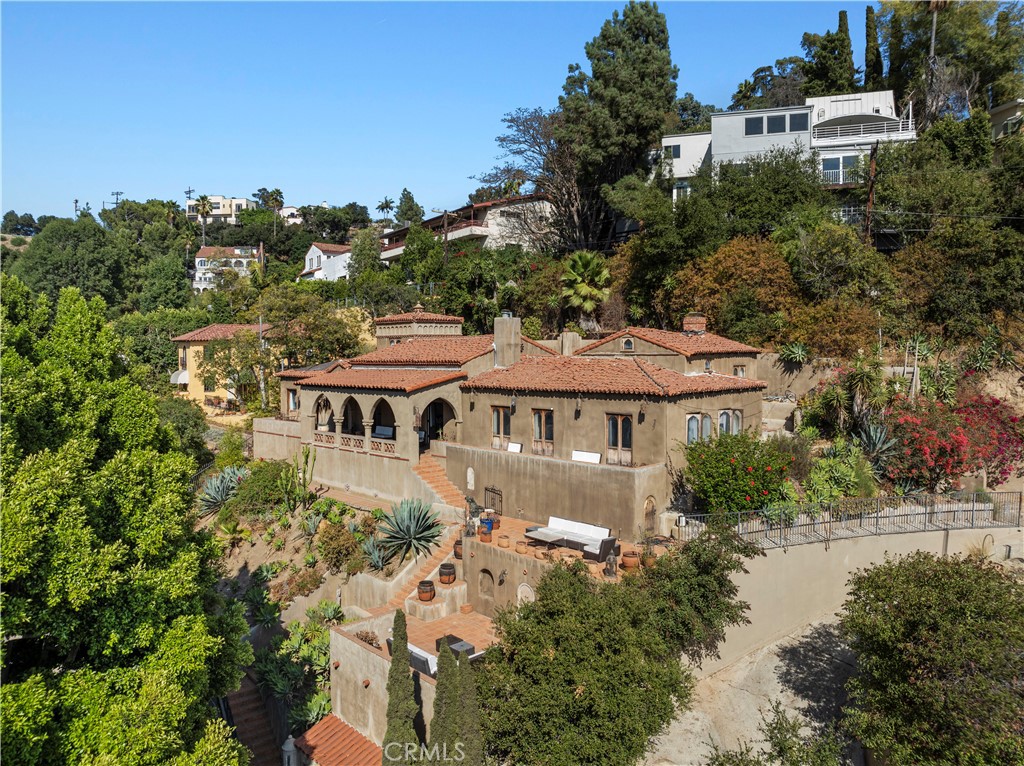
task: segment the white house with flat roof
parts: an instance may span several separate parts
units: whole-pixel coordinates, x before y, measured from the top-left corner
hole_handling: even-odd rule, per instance
[[[818,153],[824,182],[830,185],[841,185],[854,181],[851,172],[877,141],[914,141],[916,136],[912,112],[901,114],[897,111],[892,90],[866,93],[847,94],[810,98],[803,105],[777,108],[714,113],[711,118],[711,131],[663,136],[662,145],[676,181],[676,194],[685,192],[688,180],[706,165],[727,162],[740,164],[747,158],[775,148],[799,147]]]
[[[211,207],[211,214],[204,217],[207,224],[218,222],[234,225],[238,223],[238,214],[243,210],[257,208],[256,202],[246,198],[229,198],[222,195],[208,195]],[[193,222],[199,222],[200,217],[197,211],[198,200],[190,199],[186,201],[186,217]]]

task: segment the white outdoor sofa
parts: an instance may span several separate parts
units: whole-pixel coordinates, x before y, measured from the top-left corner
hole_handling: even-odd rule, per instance
[[[616,550],[617,538],[610,535],[610,529],[551,516],[546,527],[528,527],[525,533],[526,538],[552,545],[565,547],[583,552],[585,558],[603,562]]]

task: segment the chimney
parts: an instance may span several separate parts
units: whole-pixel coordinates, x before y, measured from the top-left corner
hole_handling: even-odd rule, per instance
[[[683,317],[683,333],[693,333],[698,334],[706,332],[707,319],[704,314],[697,312],[690,312]]]
[[[519,360],[522,346],[521,321],[518,317],[513,317],[510,312],[503,312],[501,316],[494,319],[494,366],[501,368],[510,367]]]

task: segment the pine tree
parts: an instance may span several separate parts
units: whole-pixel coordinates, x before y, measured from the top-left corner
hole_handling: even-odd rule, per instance
[[[403,764],[413,762],[406,759],[406,745],[416,745],[414,757],[419,755],[419,739],[414,728],[414,721],[418,711],[418,706],[414,698],[415,691],[410,669],[410,662],[405,613],[399,609],[395,614],[392,634],[391,661],[387,687],[388,695],[387,718],[387,727],[383,743],[383,764]]]
[[[463,652],[459,659],[459,687],[461,695],[462,709],[461,734],[460,738],[464,755],[464,763],[480,764],[484,763],[484,746],[481,719],[481,712],[477,689],[475,672],[470,662],[468,653]]]
[[[865,33],[866,37],[864,76],[864,90],[868,92],[884,89],[884,76],[883,63],[879,43],[875,15],[873,7],[869,5],[866,9]]]
[[[398,200],[396,211],[396,219],[399,224],[416,223],[422,223],[424,215],[424,208],[416,202],[412,194],[407,188],[403,188]]]
[[[854,64],[852,42],[850,37],[847,11],[843,10],[839,12],[839,23],[836,35],[836,40],[840,79],[839,84],[845,93],[853,92],[856,88],[857,70]]]
[[[460,670],[455,658],[447,643],[443,643],[438,658],[438,672],[433,717],[430,729],[430,750],[436,750],[443,757],[453,758],[456,752],[456,746],[462,737],[463,719],[463,709]]]

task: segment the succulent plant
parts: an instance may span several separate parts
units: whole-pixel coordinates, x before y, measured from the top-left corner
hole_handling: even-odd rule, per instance
[[[392,552],[401,561],[410,552],[414,555],[426,554],[437,545],[443,529],[436,513],[432,512],[430,504],[418,499],[407,499],[393,506],[391,511],[380,523],[380,545]]]
[[[778,347],[778,352],[780,360],[786,363],[797,364],[804,364],[810,359],[810,351],[806,344],[799,342],[789,342]]]
[[[238,485],[250,474],[247,469],[233,466],[229,466],[207,480],[198,499],[201,517],[206,517],[216,512],[237,493]]]
[[[362,544],[362,551],[366,558],[367,564],[375,571],[382,571],[394,556],[394,552],[390,549],[383,546],[376,537],[368,537]]]
[[[873,473],[878,480],[884,475],[887,462],[892,456],[896,447],[896,440],[891,436],[888,427],[884,424],[870,423],[855,434],[855,439],[865,456],[871,464]]]
[[[255,609],[253,617],[255,623],[264,628],[271,628],[277,625],[280,618],[280,607],[278,603],[273,601],[265,601]]]

